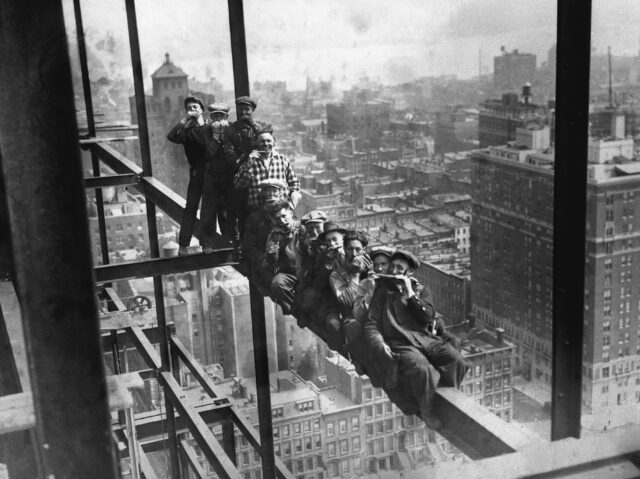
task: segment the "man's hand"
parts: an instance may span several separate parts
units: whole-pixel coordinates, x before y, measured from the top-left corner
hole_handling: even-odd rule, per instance
[[[395,355],[392,350],[390,346],[386,343],[382,343],[384,355],[385,354],[389,359],[393,360],[395,359]]]
[[[365,255],[361,255],[354,258],[352,262],[352,266],[358,270],[361,273],[371,269],[373,265],[372,261],[369,257]]]
[[[301,193],[300,192],[296,190],[297,191],[292,191],[290,195],[291,202],[293,205],[294,210],[295,208],[302,197]]]
[[[256,150],[255,150],[251,152],[248,157],[250,159],[259,159],[260,157],[260,153]]]
[[[408,299],[412,297],[416,294],[413,288],[410,277],[405,275],[396,275],[396,279],[397,279],[399,283],[398,285],[404,299]]]

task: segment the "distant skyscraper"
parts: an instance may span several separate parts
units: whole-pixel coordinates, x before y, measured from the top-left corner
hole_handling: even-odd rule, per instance
[[[383,131],[389,127],[391,106],[390,102],[381,100],[369,100],[360,102],[353,101],[336,104],[327,104],[327,133],[330,135],[352,135],[364,140],[369,140],[373,146],[376,146]]]
[[[550,384],[551,378],[553,207],[553,154],[544,148],[544,130],[518,130],[519,140],[515,147],[494,147],[472,155],[474,166],[474,188],[472,238],[472,296],[473,310],[484,325],[504,328],[508,337],[516,344],[515,365],[526,378]],[[589,172],[587,190],[587,245],[583,386],[583,404],[586,411],[597,413],[613,407],[640,403],[640,348],[639,335],[640,291],[637,287],[637,277],[640,273],[639,222],[637,212],[640,208],[640,162],[633,161],[633,140],[603,141],[591,139],[589,149]]]
[[[534,82],[536,73],[536,56],[528,53],[520,53],[516,48],[510,53],[503,47],[502,47],[500,56],[494,57],[494,86],[501,91],[518,90],[525,82]]]

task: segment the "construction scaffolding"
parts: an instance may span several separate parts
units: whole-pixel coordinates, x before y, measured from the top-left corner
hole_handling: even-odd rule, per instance
[[[135,4],[134,0],[125,0],[134,83],[142,168],[116,151],[106,139],[97,137],[91,94],[80,0],[73,0],[88,128],[88,134],[79,141],[61,1],[8,0],[0,10],[0,103],[0,156],[8,221],[0,226],[11,232],[12,261],[2,259],[7,270],[0,321],[0,431],[2,438],[0,461],[8,465],[9,477],[111,478],[122,477],[121,462],[129,462],[132,477],[156,477],[147,454],[168,449],[170,477],[206,477],[192,444],[193,440],[219,477],[241,477],[236,466],[236,430],[260,454],[263,478],[293,478],[274,451],[263,294],[250,282],[251,309],[259,424],[259,433],[222,393],[175,334],[165,312],[162,275],[235,264],[227,248],[208,255],[160,258],[156,220],[157,209],[179,222],[186,201],[153,177]],[[552,438],[558,443],[542,445],[483,410],[457,390],[438,391],[435,407],[445,426],[441,434],[473,459],[475,474],[460,467],[460,476],[477,477],[495,468],[520,475],[523,470],[546,477],[583,470],[585,465],[627,467],[629,455],[637,451],[637,444],[629,441],[613,449],[586,445],[584,454],[566,458],[562,464],[526,461],[533,445],[555,456],[580,435],[584,242],[586,178],[569,158],[586,158],[591,2],[560,0],[558,18],[557,155],[554,231],[554,328]],[[145,196],[151,259],[109,265],[102,187],[129,185]],[[242,0],[228,0],[230,33],[236,97],[250,94]],[[130,311],[109,284],[120,279],[153,277],[154,299],[141,311]],[[29,378],[20,375],[15,355],[16,344],[7,328],[8,301],[19,302]],[[95,189],[103,265],[92,265],[85,201],[86,189]],[[152,380],[162,392],[163,411],[135,413],[132,407],[136,390]],[[196,401],[185,394],[181,379],[186,369],[208,396]],[[122,362],[129,347],[142,357],[145,368],[129,372]],[[94,177],[82,178],[79,149],[90,151]],[[114,375],[106,376],[103,351],[111,353]],[[98,314],[96,299],[106,302],[108,311]],[[101,177],[100,165],[109,167],[116,174]],[[109,411],[119,411],[115,421]]]

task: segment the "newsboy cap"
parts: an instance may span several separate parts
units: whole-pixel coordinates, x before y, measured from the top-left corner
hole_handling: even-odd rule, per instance
[[[304,215],[301,219],[301,224],[304,225],[308,223],[324,223],[327,219],[327,214],[322,211],[318,210],[314,210]]]
[[[369,256],[372,260],[375,256],[382,255],[383,255],[387,257],[387,258],[391,258],[392,255],[395,251],[395,249],[390,247],[384,246],[377,246],[371,248],[369,254]]]
[[[318,237],[320,241],[324,241],[327,234],[331,232],[336,231],[344,235],[347,233],[347,229],[341,228],[339,224],[333,221],[326,221],[323,225],[323,232]]]
[[[401,259],[407,262],[414,271],[420,267],[420,262],[418,258],[410,252],[403,250],[396,250],[390,257],[391,261],[397,259]]]
[[[196,103],[200,105],[203,110],[204,110],[205,106],[203,101],[198,97],[192,95],[188,95],[184,100],[184,106],[185,110],[187,106],[190,103]]]
[[[288,188],[288,186],[283,182],[285,181],[277,179],[271,178],[267,178],[269,179],[262,180],[259,184],[260,189],[265,189],[270,187],[273,188],[281,189],[283,190]]]
[[[251,97],[247,96],[242,96],[237,98],[235,102],[237,104],[235,105],[243,104],[247,104],[251,106],[254,111],[257,107],[257,103]]]
[[[211,114],[216,113],[222,113],[228,115],[229,113],[230,107],[227,105],[223,103],[213,103],[207,106],[208,109]]]

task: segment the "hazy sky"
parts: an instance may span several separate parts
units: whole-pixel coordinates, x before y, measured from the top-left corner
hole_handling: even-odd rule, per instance
[[[306,75],[316,78],[334,78],[340,86],[348,86],[365,74],[386,83],[397,83],[428,75],[454,74],[464,78],[477,75],[481,58],[484,73],[492,70],[492,57],[499,54],[500,46],[537,54],[539,64],[547,60],[547,53],[556,36],[556,2],[548,0],[364,0],[244,0],[250,80],[286,80],[290,89],[303,88]],[[137,8],[143,63],[149,75],[163,62],[165,52],[170,52],[173,61],[190,75],[202,80],[213,75],[230,90],[232,82],[227,0],[137,0]],[[636,54],[640,48],[640,0],[596,0],[594,4],[593,47],[603,53],[610,44],[615,54]],[[82,0],[84,24],[90,42],[110,32],[121,42],[117,64],[129,67],[124,1]],[[66,12],[72,12],[71,0],[67,0]]]

